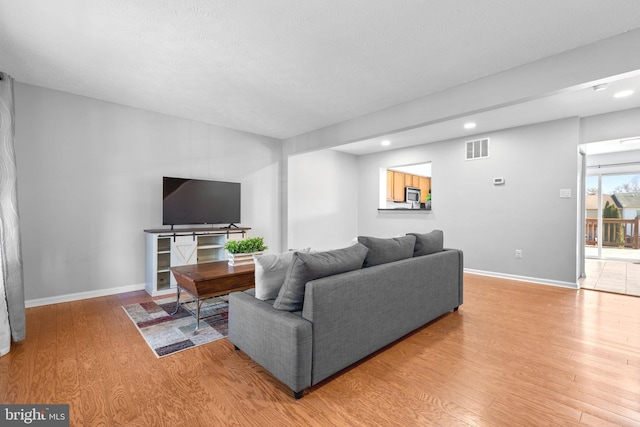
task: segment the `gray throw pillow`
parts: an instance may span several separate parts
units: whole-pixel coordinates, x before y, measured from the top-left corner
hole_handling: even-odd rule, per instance
[[[369,249],[364,262],[364,267],[368,267],[413,257],[415,244],[416,240],[415,236],[407,235],[406,236],[391,238],[379,238],[364,236],[359,236],[358,241]]]
[[[274,254],[254,255],[255,271],[255,298],[262,300],[268,300],[275,299],[278,295],[279,291],[285,280],[287,271],[293,259],[294,252],[291,251],[279,254]],[[308,253],[311,249],[307,248],[299,252]]]
[[[342,273],[362,268],[363,262],[367,253],[367,248],[359,243],[345,248],[334,250],[307,254],[295,252],[290,266],[287,272],[285,280],[273,305],[275,309],[286,311],[297,311],[302,309],[306,283],[311,280]]]
[[[412,233],[408,233],[408,235],[412,235],[416,237],[416,241],[413,256],[417,256],[428,255],[434,253],[441,252],[443,249],[443,230],[434,230],[426,234]]]

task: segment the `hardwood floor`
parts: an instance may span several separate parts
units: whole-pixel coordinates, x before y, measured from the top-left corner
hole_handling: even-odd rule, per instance
[[[573,290],[465,274],[465,302],[458,311],[446,315],[305,393],[304,398],[294,401],[289,390],[224,339],[157,360],[120,306],[150,298],[143,292],[139,292],[27,309],[27,340],[13,345],[11,352],[0,359],[0,403],[70,403],[72,426],[124,425],[129,426],[299,425],[323,426],[426,425],[496,426],[549,425],[640,426],[640,298],[585,290]]]

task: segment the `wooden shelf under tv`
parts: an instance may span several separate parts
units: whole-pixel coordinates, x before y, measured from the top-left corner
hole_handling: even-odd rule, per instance
[[[248,237],[249,227],[216,227],[196,226],[198,227],[145,229],[147,250],[146,259],[146,291],[152,296],[176,293],[176,280],[170,272],[169,267],[225,260],[226,258],[225,245],[228,240],[238,240]]]

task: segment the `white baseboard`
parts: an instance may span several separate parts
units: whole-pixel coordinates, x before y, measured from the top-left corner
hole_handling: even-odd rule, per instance
[[[122,287],[112,288],[76,293],[44,298],[30,300],[26,300],[25,303],[26,308],[27,308],[60,303],[80,300],[84,299],[93,298],[123,293],[136,291],[145,289],[145,284],[123,286]]]
[[[60,303],[80,300],[105,296],[129,292],[137,291],[145,289],[145,283],[141,284],[125,286],[70,294],[38,299],[28,300],[25,301],[26,308],[41,306]],[[486,276],[501,278],[546,285],[575,289],[579,289],[578,283],[565,282],[522,276],[499,273],[470,269],[465,268],[464,271],[468,273]]]
[[[501,278],[526,282],[545,285],[568,288],[573,289],[579,289],[579,284],[577,283],[559,281],[523,276],[500,273],[483,271],[479,270],[469,269],[465,268],[464,272],[472,274]]]

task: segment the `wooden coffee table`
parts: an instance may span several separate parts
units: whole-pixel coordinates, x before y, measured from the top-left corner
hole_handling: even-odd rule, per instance
[[[226,260],[213,262],[173,267],[169,267],[177,282],[177,295],[176,308],[173,314],[177,313],[181,305],[190,313],[196,317],[195,335],[199,332],[200,312],[202,303],[205,299],[251,288],[255,286],[255,264],[236,266],[229,266]],[[190,308],[180,303],[180,295],[182,291],[188,293],[195,301],[196,305],[195,312]]]

